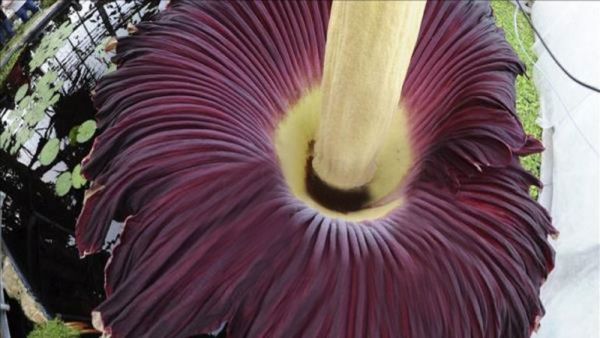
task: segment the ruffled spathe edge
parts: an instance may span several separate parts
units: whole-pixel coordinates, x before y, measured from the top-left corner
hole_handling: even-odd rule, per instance
[[[494,23],[488,4],[468,2],[429,2],[402,97],[408,109],[413,150],[419,155],[405,188],[406,203],[384,219],[357,224],[321,216],[291,196],[279,169],[270,134],[288,107],[320,80],[329,6],[327,2],[210,2],[180,1],[157,21],[140,25],[137,35],[119,40],[117,60],[120,69],[100,82],[96,97],[101,134],[83,171],[98,189],[86,201],[77,229],[78,248],[84,253],[100,250],[111,219],[128,220],[106,272],[107,300],[98,307],[106,331],[116,336],[189,335],[214,331],[226,322],[230,336],[336,336],[479,337],[528,336],[543,310],[538,297],[539,287],[553,266],[553,253],[546,236],[554,232],[547,214],[527,193],[530,185],[539,182],[521,168],[517,157],[542,150],[540,143],[526,136],[515,114],[514,79],[524,68]]]

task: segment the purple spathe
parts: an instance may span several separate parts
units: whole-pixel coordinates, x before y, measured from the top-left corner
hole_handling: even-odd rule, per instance
[[[179,0],[156,21],[140,24],[138,34],[118,40],[117,71],[105,77],[97,88],[98,124],[102,131],[84,168],[84,174],[94,182],[78,222],[76,243],[83,254],[100,250],[111,220],[126,220],[125,230],[106,270],[106,300],[98,307],[105,330],[115,337],[181,337],[210,332],[227,323],[227,335],[235,337],[406,337],[410,338],[463,337],[528,337],[543,309],[538,296],[540,287],[553,265],[553,254],[546,237],[554,232],[547,214],[528,194],[528,187],[539,182],[521,168],[517,157],[542,150],[539,142],[526,136],[516,116],[514,80],[524,68],[495,25],[488,4],[462,1],[428,3],[402,95],[408,112],[411,146],[416,160],[403,187],[404,203],[385,217],[372,221],[354,222],[329,218],[306,206],[291,194],[280,170],[273,143],[273,130],[292,105],[320,82],[330,4],[326,2],[224,2]]]

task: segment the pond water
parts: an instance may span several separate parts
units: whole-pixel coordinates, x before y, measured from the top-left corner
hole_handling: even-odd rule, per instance
[[[160,1],[120,0],[97,5],[89,1],[81,1],[81,9],[67,8],[44,27],[39,36],[27,45],[0,91],[0,191],[7,195],[2,210],[2,235],[9,253],[27,283],[50,316],[60,316],[65,320],[89,321],[90,310],[103,299],[103,269],[108,255],[96,255],[80,259],[74,246],[74,225],[82,204],[84,191],[89,184],[80,174],[82,160],[89,151],[96,133],[95,112],[91,97],[94,85],[100,77],[116,67],[109,62],[111,55],[103,50],[112,33],[125,36],[127,24],[149,19],[156,13]],[[11,322],[11,329],[27,332],[29,323]]]

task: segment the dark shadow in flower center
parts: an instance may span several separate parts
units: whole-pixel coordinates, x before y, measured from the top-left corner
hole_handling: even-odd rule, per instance
[[[312,164],[313,157],[309,156],[306,163],[306,188],[308,193],[314,200],[325,208],[339,212],[345,213],[358,211],[365,208],[370,200],[370,195],[367,186],[349,190],[344,190],[333,187],[320,179],[314,170]]]

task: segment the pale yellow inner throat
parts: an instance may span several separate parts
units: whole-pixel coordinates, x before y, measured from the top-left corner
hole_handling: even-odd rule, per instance
[[[311,89],[289,110],[278,126],[274,136],[277,154],[286,180],[294,195],[312,207],[327,215],[355,221],[380,218],[401,204],[401,198],[395,195],[413,162],[412,158],[406,110],[401,103],[400,96],[417,39],[425,6],[425,1],[333,1],[328,27],[322,80],[320,86]],[[359,206],[346,210],[325,202],[324,196],[337,196],[334,202],[357,194],[361,196]],[[307,174],[316,185],[328,189],[314,189],[312,184],[307,185]]]

